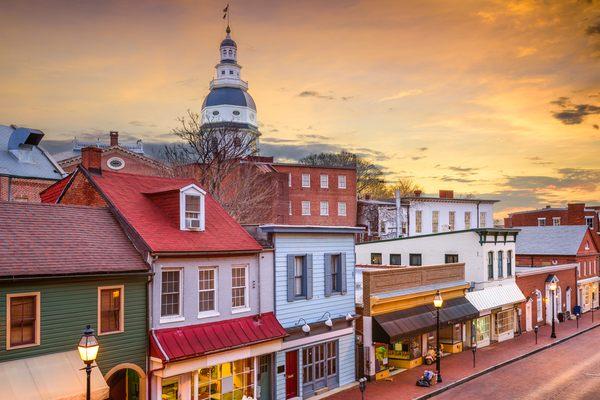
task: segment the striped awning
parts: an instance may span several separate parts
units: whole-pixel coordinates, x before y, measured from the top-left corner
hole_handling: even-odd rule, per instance
[[[526,298],[516,284],[511,282],[512,283],[504,283],[499,286],[483,288],[484,289],[466,293],[465,296],[470,303],[480,312],[518,303],[525,301]]]
[[[425,305],[376,316],[373,319],[373,341],[389,343],[403,337],[429,332],[435,329],[437,323],[435,306],[431,305]],[[478,317],[480,312],[463,297],[459,297],[444,301],[442,308],[440,310],[440,324],[447,325],[463,322]]]

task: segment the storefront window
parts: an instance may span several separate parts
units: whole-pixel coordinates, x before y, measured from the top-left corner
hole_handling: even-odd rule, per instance
[[[454,325],[445,326],[440,329],[440,342],[448,344],[449,343],[454,343],[462,341],[462,333],[461,324],[452,324]]]
[[[477,342],[481,342],[489,339],[490,335],[490,316],[483,316],[485,317],[478,318],[475,323],[476,331],[476,338]]]
[[[394,344],[393,355],[400,359],[408,359],[406,360],[415,359],[421,357],[422,353],[421,348],[421,335],[405,338],[401,338],[398,342]]]
[[[513,310],[507,310],[496,313],[496,328],[495,333],[499,335],[503,333],[512,331],[514,324],[514,315]]]
[[[178,400],[179,382],[178,378],[167,379],[163,380],[162,385],[162,393],[161,400]]]
[[[254,358],[247,358],[199,370],[198,375],[198,399],[241,400],[243,396],[254,396]]]

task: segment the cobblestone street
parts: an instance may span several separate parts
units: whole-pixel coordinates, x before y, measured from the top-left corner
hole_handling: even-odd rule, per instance
[[[460,385],[441,394],[437,398],[450,399],[454,398],[473,399],[527,398],[532,399],[563,398],[567,397],[549,397],[547,390],[557,394],[565,386],[572,386],[570,394],[580,393],[585,398],[584,390],[600,387],[600,356],[595,356],[591,349],[597,349],[600,344],[600,336],[597,328],[588,332],[514,363]],[[443,383],[429,388],[416,387],[415,383],[425,369],[431,369],[435,366],[423,366],[397,374],[391,380],[368,383],[365,400],[387,400],[412,399],[427,395],[467,377],[550,344],[574,334],[578,331],[575,320],[557,324],[557,339],[550,339],[550,326],[541,326],[538,336],[538,345],[535,344],[535,336],[533,332],[525,333],[513,340],[495,344],[478,350],[476,356],[476,368],[472,363],[472,353],[468,351],[446,357],[442,361],[442,369]],[[362,399],[358,388],[353,388],[328,397],[333,400],[355,400]],[[596,312],[594,324],[591,320],[591,313],[585,314],[579,322],[579,331],[599,325],[600,313]],[[514,395],[508,394],[507,389],[514,390]],[[521,394],[526,391],[530,392],[526,398]],[[501,396],[495,390],[505,390]],[[564,366],[569,366],[568,370],[564,371]],[[563,369],[556,369],[559,364]]]

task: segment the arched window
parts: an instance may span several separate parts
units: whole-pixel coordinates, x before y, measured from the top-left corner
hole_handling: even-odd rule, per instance
[[[232,56],[233,53],[231,49],[228,50],[228,55],[231,56]]]
[[[497,264],[498,272],[498,278],[502,278],[503,276],[503,251],[498,251],[498,266]]]
[[[541,322],[543,319],[543,300],[541,291],[536,289],[535,293],[536,297],[536,306],[537,318],[537,322]]]
[[[572,292],[570,287],[567,287],[565,294],[565,297],[566,311],[572,312],[572,305],[571,300]]]
[[[494,276],[493,275],[493,265],[494,253],[490,251],[489,253],[488,251],[488,280],[493,280]]]

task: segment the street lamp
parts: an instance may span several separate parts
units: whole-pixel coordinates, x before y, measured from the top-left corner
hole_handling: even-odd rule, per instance
[[[552,327],[551,338],[556,338],[555,327],[555,311],[556,295],[556,291],[557,287],[556,282],[551,282],[549,286],[549,288],[552,293]]]
[[[366,377],[363,377],[359,379],[359,390],[360,388],[361,396],[362,400],[366,399],[365,398],[366,385],[367,379]]]
[[[86,364],[85,370],[87,375],[86,400],[91,400],[91,375],[92,365],[96,358],[98,353],[99,345],[97,339],[94,335],[94,331],[89,324],[87,325],[83,332],[78,344],[78,349],[81,360]]]
[[[441,369],[441,362],[440,339],[440,317],[439,313],[441,308],[443,304],[443,300],[439,290],[438,289],[433,299],[433,302],[436,309],[436,345],[437,347],[436,352],[436,356],[437,382],[440,383],[442,382]]]

